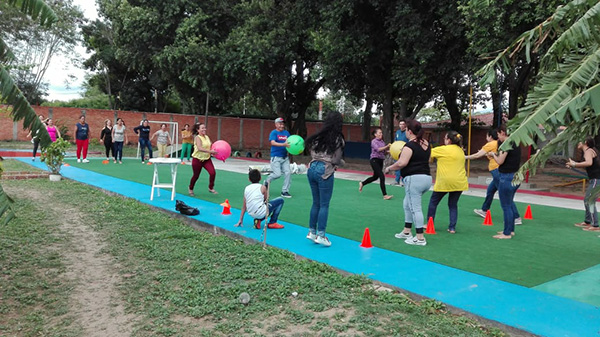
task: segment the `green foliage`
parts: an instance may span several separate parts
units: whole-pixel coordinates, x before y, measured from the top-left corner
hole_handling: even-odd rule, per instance
[[[522,110],[509,124],[510,136],[501,148],[505,150],[517,145],[535,145],[537,139],[542,140],[555,135],[560,126],[567,126],[564,130],[546,146],[536,153],[519,171],[515,179],[519,181],[523,180],[527,169],[535,173],[535,168],[544,165],[545,161],[560,147],[564,148],[570,142],[583,140],[585,137],[597,135],[600,121],[600,77],[598,71],[600,64],[600,38],[591,32],[600,30],[600,2],[590,0],[574,0],[557,9],[554,15],[534,28],[525,32],[494,59],[480,70],[484,83],[490,84],[494,81],[498,69],[506,69],[515,57],[523,54],[528,60],[534,51],[544,47],[547,51],[541,58],[537,84],[530,93]]]
[[[60,174],[60,170],[63,163],[66,150],[67,150],[71,144],[62,138],[57,138],[57,140],[49,145],[43,148],[41,154],[41,161],[46,163],[48,167],[53,174]]]
[[[9,109],[9,114],[14,121],[18,121],[23,120],[23,128],[31,130],[32,134],[37,133],[42,147],[50,143],[51,140],[43,124],[38,117],[21,91],[14,82],[8,71],[8,66],[14,59],[14,54],[7,45],[2,37],[0,37],[0,103],[11,105]],[[9,5],[20,7],[21,12],[30,16],[44,26],[51,26],[57,19],[57,17],[49,6],[40,0],[8,0]],[[7,223],[14,217],[14,213],[11,208],[12,200],[4,191],[0,185],[0,216],[5,218],[5,223]]]

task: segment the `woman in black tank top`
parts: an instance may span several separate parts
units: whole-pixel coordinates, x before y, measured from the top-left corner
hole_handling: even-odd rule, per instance
[[[586,231],[600,231],[597,214],[596,201],[600,194],[600,190],[594,191],[600,182],[600,164],[598,156],[598,152],[595,146],[595,142],[593,138],[589,137],[583,142],[578,142],[578,149],[582,150],[584,161],[580,162],[576,162],[571,158],[566,165],[568,168],[585,167],[589,181],[584,198],[585,214],[584,222],[576,223],[575,226],[580,227]]]

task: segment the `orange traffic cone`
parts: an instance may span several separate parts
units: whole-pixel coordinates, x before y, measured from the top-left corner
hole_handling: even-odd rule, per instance
[[[524,214],[524,219],[530,220],[533,219],[531,210],[531,206],[529,204],[526,209],[525,216]]]
[[[432,217],[429,217],[429,218],[426,229],[425,234],[436,234],[435,228],[434,226],[434,222]]]
[[[103,159],[102,164],[107,164],[110,162],[108,160],[104,160]]]
[[[484,220],[483,225],[490,226],[494,225],[493,224],[490,210],[487,210],[485,219]]]
[[[220,204],[220,205],[224,207],[222,213],[220,214],[227,215],[231,215],[230,209],[230,205],[228,199],[226,199],[225,202]]]
[[[360,247],[368,248],[372,248],[373,247],[371,243],[369,228],[367,227],[364,232],[362,242],[360,245]]]

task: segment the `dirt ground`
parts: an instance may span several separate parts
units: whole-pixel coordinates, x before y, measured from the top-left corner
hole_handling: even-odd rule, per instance
[[[89,223],[85,221],[84,215],[75,207],[51,196],[43,194],[37,191],[13,185],[5,188],[8,195],[20,195],[37,203],[43,204],[52,199],[53,207],[47,208],[49,216],[62,219],[60,230],[71,238],[68,244],[48,247],[62,255],[66,268],[65,277],[75,285],[71,292],[70,305],[69,311],[75,316],[75,325],[83,327],[83,336],[109,336],[113,337],[130,336],[137,317],[124,313],[123,301],[116,286],[121,276],[115,272],[116,261],[109,255],[104,252],[105,244],[99,234],[91,228]]]

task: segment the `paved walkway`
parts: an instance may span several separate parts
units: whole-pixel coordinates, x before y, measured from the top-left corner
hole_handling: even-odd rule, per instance
[[[346,272],[365,275],[373,279],[419,295],[435,299],[473,314],[542,336],[600,336],[600,308],[595,306],[540,291],[516,285],[378,248],[363,249],[354,241],[330,235],[336,244],[328,248],[304,240],[290,240],[289,237],[302,237],[306,235],[306,227],[284,222],[286,231],[270,231],[268,245],[284,249],[309,259],[325,263]],[[70,166],[63,168],[61,172],[65,177],[120,194],[169,211],[174,211],[174,203],[167,192],[150,202],[150,187]],[[179,194],[175,198],[195,205],[201,212],[195,219],[209,225],[216,232],[229,232],[259,241],[261,231],[249,230],[232,226],[232,219],[239,217],[239,210],[232,209],[232,215],[222,215],[220,205]],[[250,164],[248,160],[230,159],[224,164],[214,160],[217,169],[246,173]],[[519,199],[534,204],[546,203],[564,206],[565,199],[549,198]],[[339,171],[335,178],[355,180],[363,179],[365,174]],[[28,160],[23,161],[45,170],[45,164]],[[473,189],[472,195],[483,195],[484,191]]]

